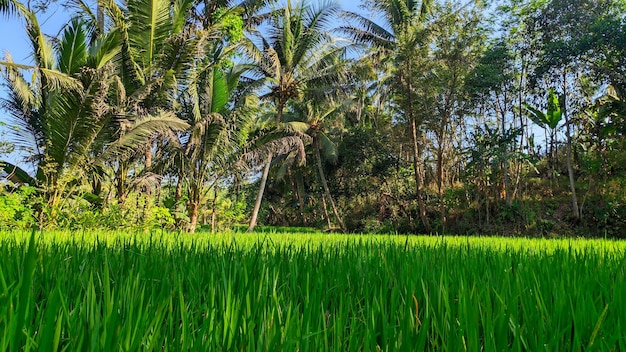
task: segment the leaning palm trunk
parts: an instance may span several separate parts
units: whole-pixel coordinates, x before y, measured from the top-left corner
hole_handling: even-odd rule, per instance
[[[325,219],[326,220],[328,229],[331,229],[332,227],[332,226],[329,214],[328,215],[327,205],[324,194],[322,191],[321,197],[322,199],[323,211]]]
[[[568,119],[566,116],[565,121],[567,125],[566,130],[567,131],[566,136],[567,140],[566,149],[566,162],[567,166],[570,189],[572,196],[572,214],[577,221],[580,217],[580,213],[578,205],[575,184],[575,179],[571,159],[572,159],[571,154],[572,154],[570,128]]]
[[[265,187],[268,177],[272,159],[272,154],[270,153],[267,158],[266,164],[262,175],[261,182],[255,203],[248,230],[248,232],[252,232],[256,225],[257,219],[261,204],[264,192]]]
[[[319,174],[324,190],[326,197],[331,205],[334,215],[343,232],[347,232],[346,227],[338,213],[336,206],[329,189],[323,170],[321,158],[320,153],[319,139],[316,138],[314,142],[314,148],[318,169]]]

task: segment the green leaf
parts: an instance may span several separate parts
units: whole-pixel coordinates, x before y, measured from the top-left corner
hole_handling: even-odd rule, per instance
[[[66,28],[63,34],[58,50],[58,59],[59,71],[69,75],[72,75],[79,71],[80,67],[87,61],[87,53],[88,53],[86,41],[88,36],[83,22],[75,18],[70,23]]]
[[[11,342],[11,350],[16,351],[21,350],[26,336],[25,333],[28,311],[33,308],[33,305],[31,291],[36,261],[37,263],[37,251],[35,237],[36,230],[33,228],[24,260],[23,269],[20,276],[19,291],[17,299],[17,312],[16,321],[14,327],[13,336]]]
[[[528,116],[534,123],[540,126],[545,128],[547,124],[548,124],[546,115],[541,111],[536,108],[525,102],[523,104],[524,107],[527,111],[529,113]]]
[[[550,88],[548,95],[548,109],[546,115],[547,124],[551,129],[555,129],[558,125],[558,124],[562,117],[562,110],[560,106],[559,99],[558,95],[555,92],[553,88]]]
[[[8,174],[7,178],[11,181],[15,183],[23,183],[31,185],[37,185],[37,181],[32,177],[24,170],[17,166],[8,162],[2,161],[0,159],[0,168]]]

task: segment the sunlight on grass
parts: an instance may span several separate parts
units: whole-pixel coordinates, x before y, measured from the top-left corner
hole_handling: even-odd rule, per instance
[[[0,350],[22,347],[37,350],[50,345],[52,350],[320,350],[495,350],[625,350],[626,305],[625,242],[598,240],[551,240],[450,237],[365,236],[311,233],[232,233],[191,235],[171,233],[134,234],[122,232],[74,232],[64,231],[35,233],[29,246],[30,232],[0,232]]]

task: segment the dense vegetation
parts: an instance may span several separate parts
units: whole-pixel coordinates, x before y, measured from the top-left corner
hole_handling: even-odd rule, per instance
[[[623,236],[626,225],[626,189],[624,144],[626,29],[623,0],[508,0],[495,2],[415,1],[403,0],[363,1],[363,13],[344,12],[333,2],[186,0],[142,0],[85,2],[66,1],[73,18],[56,38],[43,34],[37,21],[47,2],[0,0],[0,15],[21,19],[31,44],[32,62],[15,63],[9,54],[0,62],[3,85],[1,155],[19,149],[26,161],[1,163],[5,180],[0,187],[0,227],[103,227],[178,228],[192,232],[202,224],[217,229],[247,222],[289,226],[311,226],[349,232],[556,234]]]
[[[0,349],[5,350],[81,350],[105,351],[166,350],[327,351],[464,350],[562,351],[625,350],[626,277],[624,273],[625,243],[603,240],[542,240],[453,237],[392,237],[310,234],[182,234],[176,237],[171,233],[144,235],[110,232],[38,232],[28,244],[29,233],[17,231],[0,235]]]

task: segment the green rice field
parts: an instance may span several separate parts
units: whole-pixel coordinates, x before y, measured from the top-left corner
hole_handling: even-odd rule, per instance
[[[131,234],[120,232],[14,232],[0,232],[0,350],[46,351],[418,351],[626,351],[626,242],[603,240],[569,240],[399,236],[369,236],[308,233],[204,234],[188,235],[171,233]]]

